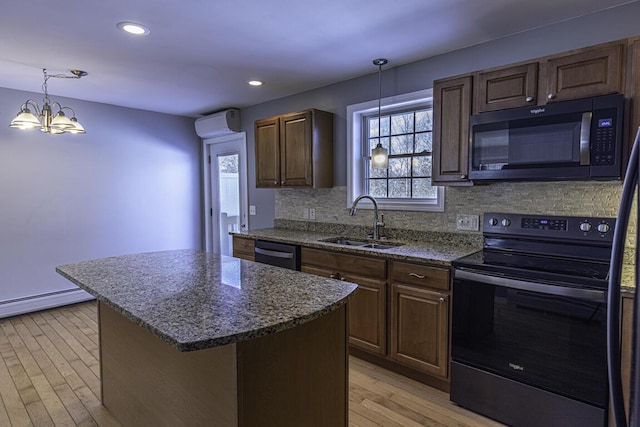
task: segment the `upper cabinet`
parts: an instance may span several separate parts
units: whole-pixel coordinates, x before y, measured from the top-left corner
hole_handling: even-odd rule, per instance
[[[432,183],[437,184],[468,183],[468,162],[469,120],[471,109],[471,99],[472,79],[470,75],[465,77],[441,80],[434,82],[434,98],[433,109],[434,113],[433,134],[433,164]]]
[[[628,73],[637,72],[638,40],[626,39],[506,66],[493,68],[463,75],[434,81],[434,94],[433,165],[432,182],[437,185],[471,185],[468,178],[469,158],[469,115],[478,113],[527,106],[543,105],[549,103],[616,93],[623,93],[633,99],[637,79],[628,78],[625,85],[626,63],[630,63]],[[640,117],[634,118],[633,123],[640,122]],[[628,60],[626,55],[632,55]]]
[[[328,188],[333,186],[333,114],[324,111],[312,109],[258,120],[255,122],[256,188],[303,187]]]
[[[480,112],[519,107],[527,105],[535,105],[537,101],[538,81],[538,63],[529,63],[523,65],[504,67],[497,69],[475,72],[476,89],[474,96],[475,102],[475,111]]]
[[[579,49],[576,53],[556,55],[533,62],[479,71],[475,73],[474,113],[548,103],[623,92],[623,58],[624,46],[621,42],[594,48]]]

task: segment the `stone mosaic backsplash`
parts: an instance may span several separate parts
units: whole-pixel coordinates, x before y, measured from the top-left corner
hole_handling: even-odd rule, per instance
[[[560,215],[616,217],[623,183],[616,181],[597,182],[593,181],[567,181],[563,182],[514,182],[466,187],[445,187],[445,212],[380,211],[384,216],[385,226],[382,233],[409,234],[413,231],[456,233],[479,236],[481,232],[456,231],[456,214],[470,214],[482,216],[486,212],[525,213],[545,215]],[[335,227],[342,226],[351,227],[355,225],[371,229],[372,213],[363,209],[354,217],[349,216],[347,204],[347,187],[341,186],[328,189],[281,189],[276,191],[275,227],[299,226],[306,227],[321,226],[320,222]],[[626,247],[633,249],[636,245],[636,222],[633,218],[627,233]],[[303,218],[304,208],[315,208],[316,220],[312,221]],[[312,223],[309,225],[294,225],[301,221]],[[398,235],[393,238],[402,238]]]

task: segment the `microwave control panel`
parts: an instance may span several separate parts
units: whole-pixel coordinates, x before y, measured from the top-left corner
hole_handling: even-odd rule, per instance
[[[611,165],[615,164],[616,152],[615,154],[616,144],[616,114],[615,110],[609,109],[594,112],[592,131],[594,134],[591,140],[592,144],[591,151],[591,165]]]

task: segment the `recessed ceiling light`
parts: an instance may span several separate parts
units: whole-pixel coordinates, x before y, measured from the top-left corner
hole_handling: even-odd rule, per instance
[[[148,35],[151,31],[144,25],[132,22],[121,22],[116,25],[119,29],[130,34],[142,36]]]
[[[258,80],[252,80],[248,81],[248,84],[252,86],[259,86],[263,85],[263,82]]]

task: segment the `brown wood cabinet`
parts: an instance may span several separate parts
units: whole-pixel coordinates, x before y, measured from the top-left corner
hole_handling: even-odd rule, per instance
[[[433,125],[433,165],[432,182],[437,185],[442,184],[452,185],[457,184],[468,184],[469,154],[469,119],[471,112],[471,101],[472,79],[471,75],[458,78],[439,80],[434,82]]]
[[[255,123],[256,187],[261,188],[296,187],[313,187],[317,188],[332,187],[333,183],[333,114],[324,111],[312,109],[258,120]]]
[[[233,257],[253,261],[255,261],[254,246],[255,248],[255,240],[253,239],[240,237],[234,234],[233,239]]]
[[[519,107],[527,105],[536,105],[537,101],[538,83],[538,62],[506,67],[491,70],[479,71],[475,74],[474,78],[476,82],[474,98],[475,112],[482,112],[502,109]]]
[[[623,92],[629,98],[636,98],[640,88],[637,78],[624,77],[628,74],[638,74],[640,66],[638,41],[634,38],[621,40],[566,52],[520,63],[478,71],[467,74],[434,81],[433,127],[433,163],[432,182],[437,185],[472,185],[468,179],[469,165],[469,114],[534,105],[543,105],[548,103]],[[631,122],[634,127],[640,125],[639,101],[633,101]]]
[[[536,61],[479,71],[474,74],[475,85],[474,98],[474,113],[534,105],[542,105],[548,103],[623,92],[624,48],[623,41],[610,44],[587,48],[540,59]]]
[[[349,345],[356,347],[374,354],[385,355],[387,351],[386,328],[387,298],[386,260],[302,247],[301,252],[301,271],[309,273],[349,281],[359,285],[358,289],[349,301]]]
[[[447,379],[449,370],[449,329],[450,277],[449,270],[422,265],[399,262],[391,262],[390,348],[390,357],[398,362],[422,372],[438,376]]]
[[[546,102],[554,102],[623,92],[623,73],[624,45],[619,43],[599,47],[583,49],[576,53],[552,58],[548,60],[546,86]]]
[[[630,394],[632,345],[633,335],[633,316],[634,294],[629,292],[622,293],[621,304],[621,371],[623,392],[625,403],[625,408],[628,417],[628,402]]]

